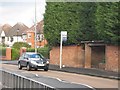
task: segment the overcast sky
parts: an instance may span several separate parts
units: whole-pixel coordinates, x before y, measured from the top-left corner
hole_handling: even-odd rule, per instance
[[[21,22],[28,26],[29,27],[30,27],[34,24],[35,8],[34,9],[35,5],[35,0],[0,0],[0,24],[3,24],[1,25],[8,23],[6,24],[10,24],[12,26],[16,24],[17,22]],[[38,22],[42,20],[43,19],[43,15],[45,12],[45,0],[36,0],[37,2],[37,8],[36,6],[37,10],[37,14],[36,17],[37,15],[37,20]]]

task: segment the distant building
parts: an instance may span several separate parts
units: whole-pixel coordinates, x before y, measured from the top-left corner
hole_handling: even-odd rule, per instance
[[[7,24],[6,24],[2,26],[0,26],[0,44],[5,44],[11,47],[15,42],[25,42],[29,44],[33,49],[35,46],[35,34],[34,25],[30,28],[29,28],[25,25],[22,23],[18,23],[13,26],[13,27]],[[35,33],[37,33],[36,40],[37,47],[44,47],[47,43],[46,39],[44,38],[43,29],[44,21],[40,21],[42,22],[37,23],[37,27],[35,28],[37,28],[37,32]]]
[[[36,38],[36,40],[37,48],[42,47],[44,47],[47,43],[46,39],[44,37],[44,31],[43,33],[44,30],[43,29],[44,21],[40,21],[42,22],[37,23],[36,30],[36,35],[37,33]],[[30,44],[33,49],[35,46],[35,29],[34,24],[32,27],[27,30],[23,33],[23,38],[24,36],[23,40],[29,44],[29,46]]]
[[[8,34],[9,32],[8,39],[9,37],[8,45],[11,46],[16,42],[23,42],[23,38],[22,34],[26,29],[27,31],[28,27],[22,23],[18,23],[12,27],[9,31]]]
[[[9,38],[9,30],[13,27],[8,24],[4,24],[6,25],[0,26],[0,44],[4,44],[8,45],[9,43],[8,44]]]

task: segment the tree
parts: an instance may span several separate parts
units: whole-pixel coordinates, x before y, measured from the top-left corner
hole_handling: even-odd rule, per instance
[[[100,39],[96,36],[98,36],[95,26],[95,22],[96,18],[95,16],[96,8],[96,3],[94,2],[88,2],[86,3],[84,2],[79,5],[81,5],[80,12],[80,17],[79,15],[80,19],[79,17],[80,23],[79,31],[82,33],[79,33],[79,39],[80,37],[82,41],[87,41],[96,40]]]
[[[64,43],[64,45],[69,45],[78,44],[82,41],[100,40],[104,40],[106,43],[117,44],[120,38],[119,33],[119,23],[120,25],[118,18],[119,17],[118,12],[120,12],[118,8],[119,8],[118,5],[120,3],[106,2],[107,3],[89,2],[85,3],[81,2],[59,2],[47,2],[46,11],[45,15],[44,16],[44,31],[45,37],[50,45],[52,46],[56,46],[60,44],[60,32],[63,31],[67,31],[68,33],[68,38],[67,42]]]
[[[119,27],[120,23],[119,22],[118,16],[119,17],[118,11],[119,13],[120,11],[117,10],[119,10],[118,5],[119,3],[117,2],[112,3],[114,2],[112,2],[108,2],[110,3],[97,3],[96,19],[96,28],[99,35],[99,38],[103,40],[107,43],[112,44],[118,44],[119,41],[118,41],[120,38],[119,33],[120,35],[119,30],[120,28]]]
[[[85,3],[75,2],[77,3],[70,2],[72,3],[68,3],[60,2],[54,3],[48,2],[50,3],[47,3],[46,11],[44,19],[44,24],[45,22],[44,28],[45,36],[48,41],[49,44],[55,46],[55,45],[59,45],[60,41],[60,32],[63,31],[67,31],[68,33],[68,39],[66,43],[63,44],[67,45],[76,44],[80,43],[81,40],[92,40],[94,35],[96,35],[94,23],[94,16],[96,15],[92,14],[95,12],[95,7],[96,9],[95,3],[89,3],[86,5]],[[92,23],[89,23],[90,22]],[[89,36],[90,35],[92,36]]]

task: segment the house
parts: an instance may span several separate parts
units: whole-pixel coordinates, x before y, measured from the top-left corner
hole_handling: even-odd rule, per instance
[[[29,44],[29,46],[30,44],[32,48],[35,48],[35,29],[34,25],[30,28],[29,28],[25,25],[24,24],[19,22],[20,23],[15,24],[13,27],[7,24],[6,24],[2,26],[0,26],[0,44],[4,44],[3,43],[10,47],[16,42],[25,42]],[[37,22],[36,32],[37,36],[36,34],[36,40],[37,48],[40,47],[44,47],[47,43],[46,38],[45,40],[44,35],[43,28],[44,22],[43,20],[41,21],[38,23]]]
[[[44,22],[43,20],[41,21],[38,23],[37,22],[36,31],[36,42],[37,48],[42,47],[44,47],[47,43],[46,39],[44,38],[44,34],[43,30],[44,32],[43,28]],[[36,47],[35,46],[35,29],[34,24],[32,27],[23,32],[23,38],[24,36],[23,41],[24,41],[28,43],[30,45],[31,45],[32,48]]]
[[[9,41],[8,42],[9,46],[11,46],[16,42],[23,42],[23,36],[22,35],[24,31],[28,29],[28,27],[22,23],[18,23],[16,24],[10,29],[8,33],[9,33],[9,37],[8,35]]]
[[[4,24],[6,25],[0,26],[0,44],[4,44],[8,45],[9,43],[8,44],[9,38],[9,30],[13,27],[8,24]]]

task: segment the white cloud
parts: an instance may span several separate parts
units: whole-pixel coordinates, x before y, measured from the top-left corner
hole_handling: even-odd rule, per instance
[[[0,18],[1,16],[0,24],[4,24],[7,23],[13,26],[14,25],[18,22],[21,22],[25,24],[30,27],[31,26],[33,25],[35,13],[34,14],[35,10],[35,4],[34,0],[29,0],[30,1],[32,2],[27,2],[28,0],[20,0],[20,2],[16,2],[19,0],[1,0],[0,3]],[[45,0],[42,0],[42,2],[37,2],[37,21],[41,21],[43,19],[43,15],[45,12]]]

